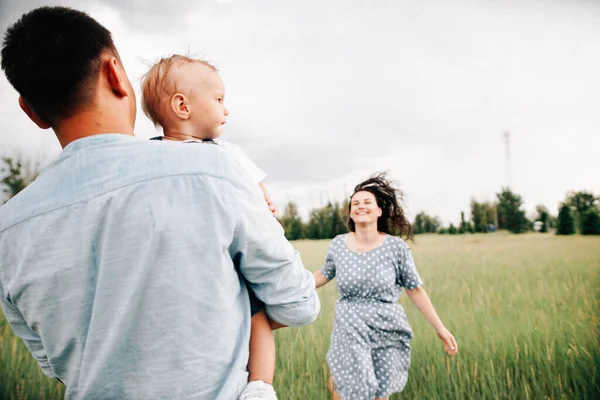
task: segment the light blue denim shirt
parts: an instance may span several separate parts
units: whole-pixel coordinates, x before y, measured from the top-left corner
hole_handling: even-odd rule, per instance
[[[67,386],[66,399],[236,399],[246,383],[251,318],[245,277],[273,320],[291,326],[300,326],[315,321],[320,308],[312,274],[304,268],[299,254],[284,237],[282,228],[269,211],[258,187],[216,146],[147,141],[117,133],[83,138],[69,144],[35,182],[0,208],[0,304],[14,332],[21,337],[47,376],[60,378]]]

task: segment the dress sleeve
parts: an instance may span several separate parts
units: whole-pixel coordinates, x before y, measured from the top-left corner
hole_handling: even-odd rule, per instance
[[[412,255],[411,251],[407,244],[403,241],[401,241],[399,246],[398,257],[397,284],[409,290],[414,289],[423,285],[423,282],[417,271]]]
[[[321,269],[321,272],[325,278],[329,280],[333,279],[336,275],[336,268],[334,260],[334,254],[333,254],[336,250],[338,243],[337,237],[331,243],[328,249],[324,265]]]

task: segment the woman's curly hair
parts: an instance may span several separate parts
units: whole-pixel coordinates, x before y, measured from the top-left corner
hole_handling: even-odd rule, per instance
[[[385,172],[374,174],[368,179],[360,183],[356,186],[350,200],[357,192],[366,191],[372,193],[376,200],[378,207],[382,209],[382,214],[377,221],[377,230],[381,232],[397,236],[404,236],[406,240],[413,239],[413,230],[411,224],[407,219],[404,211],[400,203],[404,201],[404,195],[401,190],[395,187],[395,182],[387,180]],[[355,233],[355,222],[349,217],[348,225],[351,231]],[[348,211],[350,216],[351,200]]]

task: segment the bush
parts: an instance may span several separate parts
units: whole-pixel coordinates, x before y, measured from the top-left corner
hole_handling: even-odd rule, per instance
[[[580,217],[580,226],[581,234],[586,235],[600,235],[600,214],[597,208],[591,207],[583,213]]]
[[[570,235],[575,233],[575,223],[574,219],[573,214],[570,208],[567,204],[563,204],[560,209],[557,219],[557,226],[556,235]]]

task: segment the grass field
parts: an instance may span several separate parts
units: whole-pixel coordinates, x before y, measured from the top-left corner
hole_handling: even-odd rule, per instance
[[[405,295],[401,298],[415,334],[409,380],[404,392],[393,399],[600,399],[600,325],[599,321],[600,273],[600,237],[559,237],[548,234],[507,235],[506,234],[456,236],[432,235],[419,237],[416,243],[411,244],[417,265],[428,292],[442,319],[458,340],[460,349],[456,359],[446,356],[435,334]],[[300,329],[285,329],[276,332],[278,353],[275,386],[281,399],[328,399],[329,395],[326,386],[328,374],[325,358],[333,321],[333,309],[337,294],[333,283],[319,290],[322,303],[322,313],[314,324]],[[5,321],[0,317],[0,397],[10,399],[42,399],[63,398],[62,388],[44,377],[20,340],[15,339]],[[328,241],[301,241],[294,244],[302,253],[306,267],[315,270],[323,263]]]

